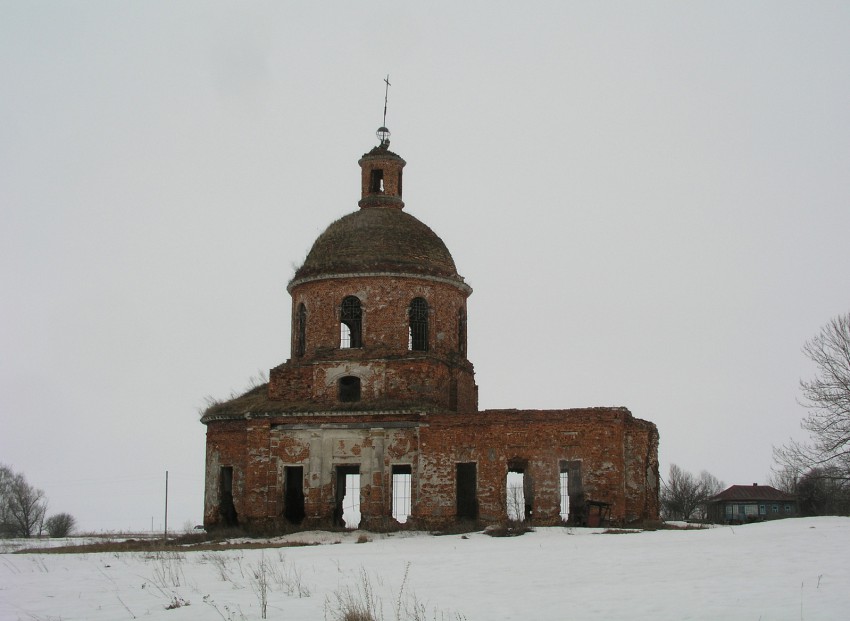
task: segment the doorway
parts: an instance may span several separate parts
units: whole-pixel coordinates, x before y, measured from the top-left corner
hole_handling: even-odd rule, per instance
[[[478,516],[477,493],[477,468],[474,462],[456,464],[456,502],[457,518],[460,520],[476,520]]]
[[[305,502],[303,485],[304,481],[303,466],[286,466],[284,469],[284,516],[287,521],[292,524],[301,524],[305,516]]]
[[[341,465],[336,467],[336,488],[335,493],[334,526],[351,529],[355,529],[359,527],[361,517],[360,508],[360,480],[359,465]]]

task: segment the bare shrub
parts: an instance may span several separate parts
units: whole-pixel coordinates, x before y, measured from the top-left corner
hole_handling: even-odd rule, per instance
[[[325,604],[325,614],[335,621],[379,621],[383,619],[381,602],[376,594],[371,581],[365,569],[361,567],[360,572],[360,578],[353,589],[349,587],[335,591],[333,599],[326,598]]]
[[[361,567],[357,583],[352,587],[347,587],[337,590],[332,597],[325,597],[325,618],[334,621],[384,621],[382,601],[376,591],[373,584],[366,571]],[[396,621],[466,621],[463,615],[433,608],[418,599],[415,593],[409,589],[409,576],[410,562],[405,564],[402,582],[395,598],[394,615]]]
[[[145,559],[153,561],[153,574],[151,580],[152,584],[162,590],[174,587],[180,587],[182,583],[186,583],[182,568],[183,556],[177,552],[158,551],[144,557]]]
[[[249,581],[258,599],[260,605],[261,619],[267,619],[268,596],[270,576],[269,566],[263,552],[260,562],[253,567],[249,566],[250,571],[249,576]]]
[[[44,527],[48,534],[52,538],[61,538],[68,537],[74,530],[76,523],[75,518],[71,515],[67,513],[61,513],[50,516],[44,523]]]
[[[210,554],[206,554],[201,557],[201,560],[205,562],[209,562],[218,572],[221,581],[231,581],[230,573],[228,565],[228,557],[220,553],[212,553]]]
[[[171,602],[164,608],[167,610],[171,610],[190,605],[190,601],[183,598],[177,595],[173,595]]]

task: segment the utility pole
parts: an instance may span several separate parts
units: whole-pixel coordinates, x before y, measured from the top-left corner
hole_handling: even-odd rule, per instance
[[[168,513],[168,472],[166,469],[165,476],[165,507],[164,528],[163,543],[167,545],[167,535]]]

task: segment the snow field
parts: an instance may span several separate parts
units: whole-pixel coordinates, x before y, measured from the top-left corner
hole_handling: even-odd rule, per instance
[[[414,608],[426,619],[506,620],[511,619],[713,619],[790,620],[845,619],[850,615],[850,518],[822,517],[700,530],[602,534],[601,529],[542,528],[517,538],[492,538],[483,534],[432,536],[424,533],[366,534],[370,541],[357,545],[361,533],[298,533],[285,539],[323,544],[315,546],[244,550],[68,554],[0,554],[0,620],[98,620],[143,619],[178,621],[209,619],[252,620],[263,618],[256,576],[265,562],[269,619],[325,620],[337,618],[339,597],[361,598],[368,589],[376,602],[378,620],[415,619]]]

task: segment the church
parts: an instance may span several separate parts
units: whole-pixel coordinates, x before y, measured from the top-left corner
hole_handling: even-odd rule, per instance
[[[271,534],[294,528],[444,529],[460,521],[483,526],[515,519],[538,525],[624,525],[658,518],[658,430],[621,407],[544,410],[479,410],[474,368],[467,352],[467,302],[472,290],[459,273],[451,254],[436,232],[404,210],[402,179],[406,161],[389,149],[389,130],[378,129],[378,144],[358,160],[361,171],[358,209],[334,221],[318,238],[288,284],[292,307],[290,359],[270,370],[268,383],[205,410],[200,421],[207,426],[204,525],[208,530],[234,526]]]

